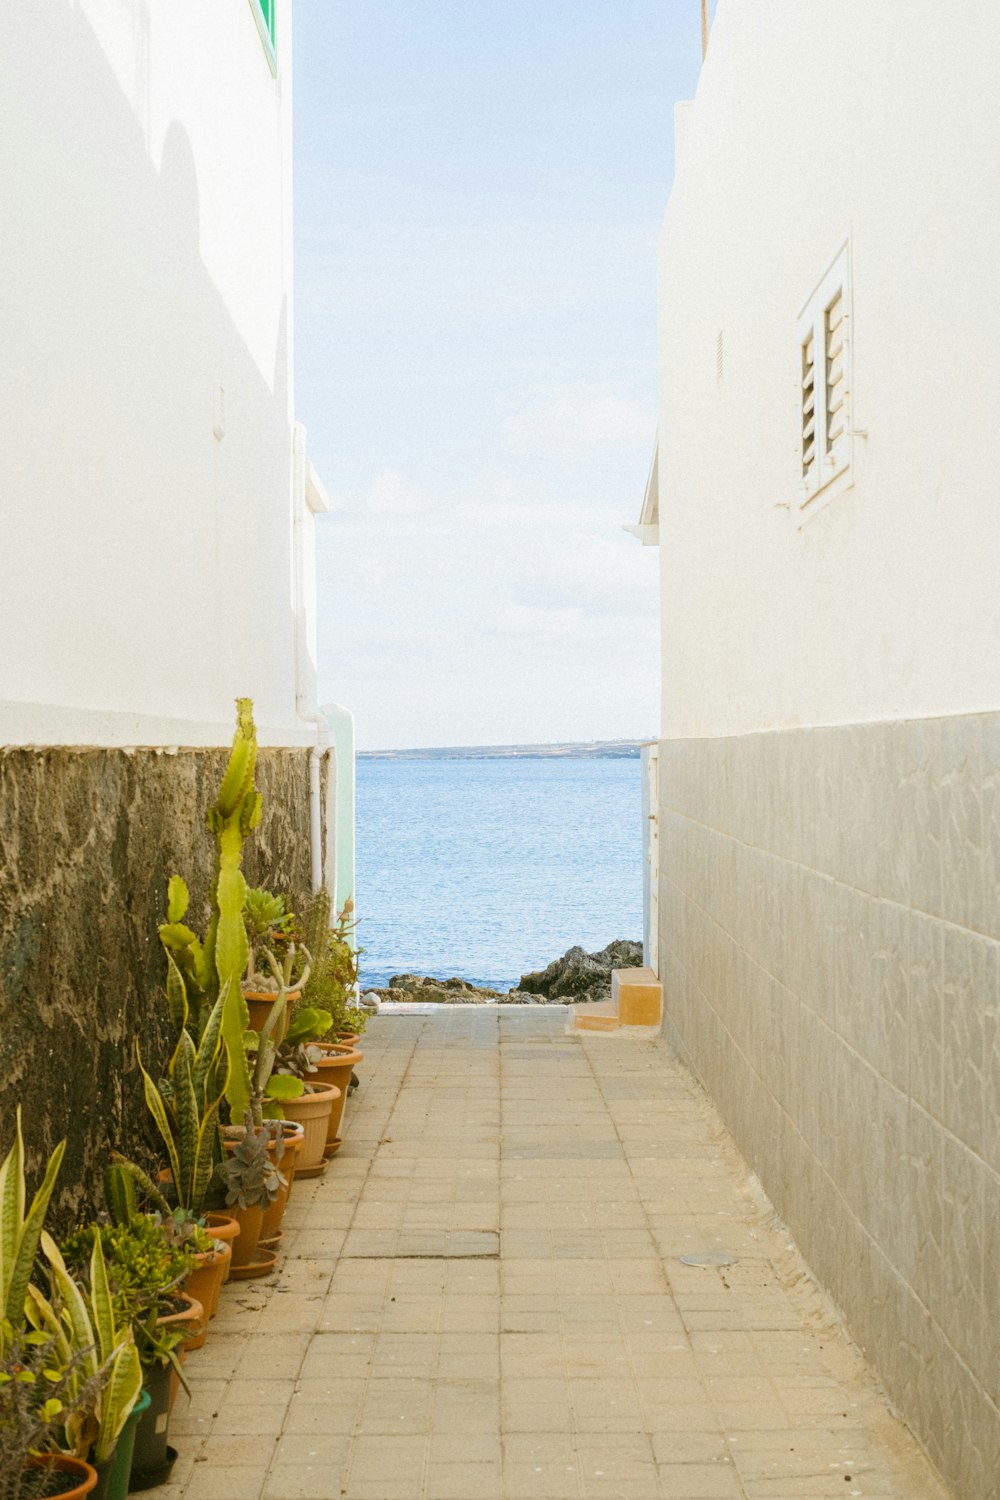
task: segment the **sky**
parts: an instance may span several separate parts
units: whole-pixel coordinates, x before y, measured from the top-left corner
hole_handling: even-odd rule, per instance
[[[334,503],[317,524],[319,698],[354,711],[360,749],[656,737],[659,720],[657,553],[621,530],[638,518],[656,435],[656,240],[672,181],[674,102],[694,95],[700,58],[699,0],[297,0],[295,14],[296,407],[308,430],[308,452]]]

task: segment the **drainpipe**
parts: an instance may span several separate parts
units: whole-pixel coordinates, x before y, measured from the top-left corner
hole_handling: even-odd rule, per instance
[[[310,749],[309,772],[309,813],[311,880],[314,894],[324,886],[322,798],[322,763],[329,750],[329,734],[326,720],[316,705],[314,654],[310,652],[310,596],[314,591],[314,581],[306,577],[307,562],[314,564],[311,547],[307,545],[306,527],[312,522],[307,500],[306,430],[302,423],[295,423],[293,431],[293,587],[295,630],[295,667],[296,711],[300,719],[315,728],[316,744]]]

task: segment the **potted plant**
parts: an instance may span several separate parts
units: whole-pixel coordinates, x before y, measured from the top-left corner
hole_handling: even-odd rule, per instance
[[[309,1061],[316,1068],[317,1078],[339,1090],[339,1096],[334,1100],[328,1124],[324,1155],[329,1159],[339,1148],[343,1113],[349,1089],[356,1080],[355,1071],[364,1058],[356,1043],[367,1022],[367,1013],[353,1003],[356,996],[360,953],[353,945],[355,926],[353,901],[349,900],[331,924],[332,903],[328,892],[320,891],[313,897],[306,910],[304,921],[307,942],[314,956],[310,975],[291,1021],[294,1028],[298,1010],[317,1009],[331,1016],[329,1032],[311,1042]]]
[[[310,1006],[300,1006],[294,1015],[282,1046],[278,1050],[274,1075],[298,1078],[303,1084],[303,1094],[282,1103],[285,1117],[301,1125],[304,1133],[303,1145],[296,1170],[301,1177],[320,1175],[326,1168],[325,1150],[330,1131],[331,1114],[341,1100],[341,1091],[324,1071],[325,1054],[316,1043],[330,1032],[332,1017],[329,1012]]]
[[[166,1481],[177,1454],[168,1445],[168,1420],[173,1379],[186,1386],[181,1363],[186,1342],[198,1332],[204,1312],[200,1304],[180,1289],[192,1267],[192,1255],[170,1243],[155,1215],[140,1214],[123,1224],[90,1224],[68,1237],[61,1248],[64,1261],[82,1277],[98,1243],[107,1266],[111,1303],[117,1323],[132,1328],[142,1371],[142,1382],[151,1400],[136,1427],[131,1489],[149,1487]]]
[[[140,1396],[141,1380],[133,1334],[113,1316],[101,1250],[92,1255],[92,1293],[88,1300],[70,1276],[43,1225],[66,1146],[62,1141],[52,1153],[38,1191],[27,1207],[21,1113],[18,1109],[14,1142],[0,1169],[0,1377],[0,1495],[5,1500],[22,1500],[44,1489],[34,1490],[39,1468],[46,1485],[55,1469],[68,1477],[62,1494],[83,1495],[93,1491],[98,1472],[84,1461],[93,1447],[101,1464],[109,1460]],[[48,1299],[32,1281],[40,1245],[47,1256],[52,1297]],[[39,1371],[49,1389],[38,1385]]]
[[[274,1027],[275,1041],[281,1043],[287,1028],[287,1009],[298,998],[308,976],[311,960],[308,949],[297,932],[295,915],[287,909],[285,898],[263,889],[247,890],[244,908],[244,923],[247,935],[248,955],[246,970],[242,982],[242,992],[249,1011],[249,1025],[253,1030],[262,1031],[279,990],[285,995],[285,1010]]]
[[[240,1225],[240,1230],[233,1243],[231,1274],[234,1279],[244,1279],[265,1274],[273,1268],[277,1256],[273,1249],[256,1254],[265,1211],[288,1181],[280,1173],[278,1151],[270,1148],[275,1144],[271,1131],[266,1126],[257,1126],[249,1117],[242,1127],[226,1127],[222,1130],[227,1156],[218,1169],[218,1175],[224,1189],[226,1204]],[[276,1144],[283,1149],[283,1142],[279,1136]]]
[[[80,1358],[59,1368],[54,1360],[53,1338],[23,1331],[10,1337],[0,1358],[0,1500],[37,1500],[57,1494],[64,1500],[80,1500],[93,1492],[99,1477],[90,1464],[59,1451],[65,1421],[83,1406],[93,1405],[100,1381],[92,1381],[93,1391],[77,1382]]]
[[[189,904],[187,885],[178,875],[171,878],[168,888],[168,920],[158,929],[161,943],[175,964],[186,991],[189,1018],[186,1024],[196,1043],[202,1037],[217,1001],[222,1001],[220,1033],[227,1060],[224,1088],[232,1119],[241,1120],[250,1101],[251,1083],[244,1043],[249,1017],[241,986],[250,955],[244,917],[247,887],[241,868],[243,843],[261,821],[262,801],[255,784],[257,744],[251,699],[237,699],[237,725],[230,754],[216,800],[208,813],[208,825],[215,841],[215,861],[209,896],[209,921],[202,940],[185,921]]]
[[[192,1267],[184,1283],[184,1290],[201,1303],[205,1313],[206,1326],[201,1336],[189,1345],[193,1349],[204,1343],[208,1320],[215,1315],[222,1285],[228,1273],[231,1251],[228,1233],[211,1233],[206,1219],[197,1217],[187,1207],[170,1208],[157,1187],[145,1173],[133,1163],[120,1160],[107,1169],[104,1175],[104,1196],[112,1221],[117,1224],[126,1224],[139,1215],[140,1192],[143,1202],[153,1204],[153,1219],[161,1228],[169,1243],[191,1256]],[[231,1237],[235,1237],[235,1224]]]
[[[356,926],[353,901],[348,899],[335,921],[331,921],[332,904],[329,892],[322,890],[313,896],[307,907],[303,921],[306,943],[312,956],[310,975],[302,987],[302,1005],[329,1012],[331,1019],[331,1030],[335,1037],[350,1036],[354,1041],[362,1034],[368,1014],[356,1005],[360,953],[353,941]]]
[[[53,1363],[69,1370],[77,1363],[80,1371],[72,1383],[75,1410],[63,1423],[67,1444],[76,1455],[88,1458],[98,1474],[93,1500],[125,1500],[137,1425],[148,1402],[144,1394],[141,1362],[132,1327],[120,1315],[113,1296],[100,1237],[94,1236],[85,1280],[71,1276],[57,1245],[46,1232],[40,1239],[47,1263],[52,1299],[46,1299],[34,1286],[29,1287],[29,1317],[41,1336],[52,1338]]]

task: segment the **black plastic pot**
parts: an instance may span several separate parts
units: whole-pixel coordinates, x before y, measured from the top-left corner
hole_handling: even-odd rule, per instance
[[[158,1362],[146,1370],[144,1384],[150,1399],[149,1407],[141,1414],[136,1427],[131,1471],[128,1488],[130,1493],[149,1489],[166,1482],[177,1456],[176,1451],[167,1445],[171,1384],[171,1364]]]

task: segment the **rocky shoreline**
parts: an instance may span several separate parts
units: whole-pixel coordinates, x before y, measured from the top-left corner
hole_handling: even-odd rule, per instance
[[[588,954],[580,946],[573,947],[543,970],[521,976],[517,987],[508,992],[475,986],[457,977],[444,979],[410,974],[394,975],[387,987],[366,989],[364,998],[378,1001],[448,1004],[532,1005],[590,1003],[610,999],[612,969],[641,966],[642,962],[642,943],[621,939],[610,943],[598,953]]]

